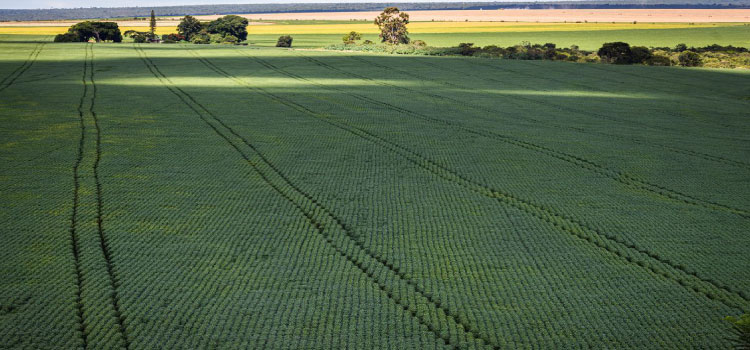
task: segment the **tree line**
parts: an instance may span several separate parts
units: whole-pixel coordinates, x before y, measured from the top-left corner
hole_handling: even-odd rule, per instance
[[[503,8],[558,9],[570,9],[583,8],[587,9],[662,8],[750,8],[750,0],[659,0],[652,2],[646,2],[639,0],[607,0],[603,1],[586,1],[532,2],[528,1],[516,2],[413,2],[394,3],[390,5],[405,10],[468,10],[483,9],[487,10]],[[153,8],[159,16],[181,16],[185,14],[200,15],[249,13],[317,12],[368,11],[382,10],[383,3],[289,3],[287,4],[234,4],[165,6]],[[65,19],[92,18],[93,19],[147,17],[150,9],[139,7],[129,7],[107,8],[93,8],[45,9],[12,10],[8,9],[0,9],[0,21],[60,20]]]

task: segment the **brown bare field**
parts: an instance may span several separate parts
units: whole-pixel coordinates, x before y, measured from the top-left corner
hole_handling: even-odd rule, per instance
[[[663,9],[653,10],[633,9],[599,10],[584,9],[578,10],[460,10],[438,11],[408,11],[411,21],[508,21],[531,22],[634,22],[667,22],[690,23],[729,22],[733,23],[750,22],[750,10],[746,9]],[[246,14],[240,15],[249,19],[259,20],[371,20],[377,16],[379,12],[318,12],[316,13],[280,13]],[[196,16],[203,20],[214,19],[221,16]]]

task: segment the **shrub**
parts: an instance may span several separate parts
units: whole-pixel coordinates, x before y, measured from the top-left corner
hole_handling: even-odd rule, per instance
[[[351,31],[351,32],[343,36],[342,41],[346,44],[354,44],[357,40],[361,40],[361,34],[357,32],[353,31]]]
[[[597,53],[601,60],[608,63],[619,64],[627,64],[632,63],[632,54],[631,49],[629,44],[622,42],[609,42],[611,43],[606,43],[599,49]]]
[[[182,41],[186,39],[183,35],[175,33],[170,33],[172,34],[168,34],[162,35],[162,38],[163,42],[173,42],[171,43]]]
[[[293,38],[291,36],[287,35],[282,35],[284,36],[280,36],[277,41],[276,47],[291,47],[292,45]]]
[[[137,43],[144,43],[148,41],[148,36],[143,34],[137,33],[139,34],[134,34],[132,37],[134,42]]]
[[[481,50],[479,47],[474,47],[473,45],[475,44],[471,43],[460,43],[458,46],[459,50],[459,54],[463,56],[471,56]]]
[[[366,45],[373,45],[374,43],[374,42],[370,40],[366,40],[361,44]]]
[[[683,43],[679,43],[681,44],[677,44],[674,49],[675,52],[683,52],[687,50],[687,45]]]
[[[79,42],[79,36],[73,33],[67,32],[68,33],[59,34],[55,36],[54,41],[55,42]]]
[[[644,63],[650,66],[671,66],[671,61],[669,57],[658,55],[653,55],[647,59]]]
[[[207,33],[203,32],[193,36],[190,41],[194,44],[210,44],[211,42],[211,38]]]
[[[212,43],[222,43],[224,40],[224,35],[218,33],[214,33],[209,35],[209,41]]]
[[[685,67],[696,67],[701,65],[702,63],[700,55],[692,51],[684,51],[678,56],[679,64]]]
[[[411,44],[417,47],[426,47],[427,45],[425,41],[421,40],[415,40],[411,42]]]
[[[640,64],[644,63],[650,59],[653,55],[650,49],[646,47],[640,46],[632,46],[631,49],[631,62],[635,64]]]
[[[227,35],[225,36],[224,36],[221,42],[221,43],[226,44],[236,44],[239,42],[238,38],[232,35]]]

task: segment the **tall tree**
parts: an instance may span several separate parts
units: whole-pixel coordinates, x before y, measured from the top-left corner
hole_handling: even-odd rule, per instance
[[[387,7],[375,20],[374,22],[379,28],[381,32],[380,37],[382,41],[390,44],[409,43],[408,32],[406,26],[409,22],[409,15],[406,13],[401,13],[397,7]]]
[[[156,25],[156,20],[154,10],[151,10],[150,18],[150,22],[149,26],[150,28],[150,35],[152,39],[156,37],[155,33]]]
[[[186,40],[190,41],[192,38],[202,30],[203,26],[199,20],[192,16],[186,15],[177,26],[178,33],[184,36]]]
[[[247,34],[248,19],[234,15],[227,15],[210,22],[207,28],[208,32],[214,34],[219,34],[223,37],[229,35],[235,36],[241,41],[247,40]]]

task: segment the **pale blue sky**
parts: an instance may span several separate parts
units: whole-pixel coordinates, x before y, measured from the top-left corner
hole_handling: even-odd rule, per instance
[[[319,3],[323,2],[340,3],[363,2],[426,2],[449,1],[458,1],[456,0],[400,0],[390,1],[368,0],[347,0],[343,1],[321,0],[0,0],[0,9],[23,9],[46,8],[106,7],[131,7],[140,6],[144,7],[163,6],[186,5],[211,4],[237,4],[260,3]],[[500,2],[506,2],[512,0],[493,0]]]

